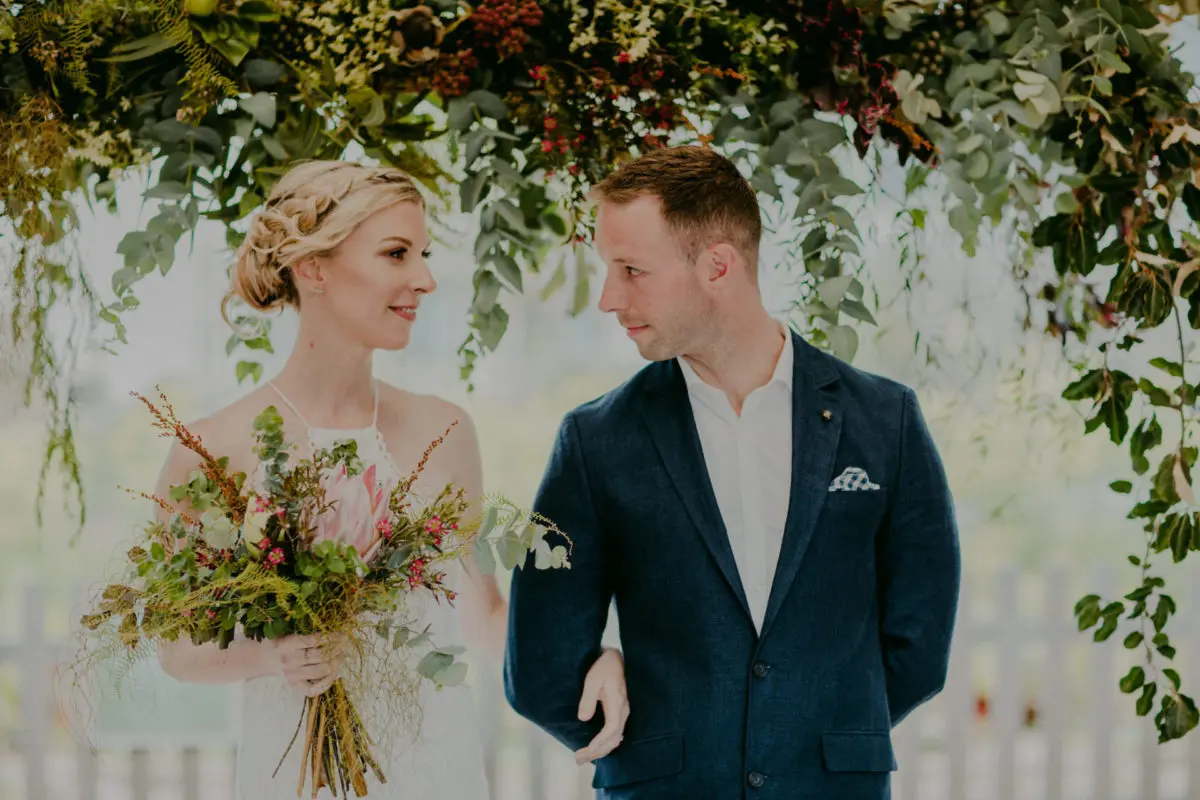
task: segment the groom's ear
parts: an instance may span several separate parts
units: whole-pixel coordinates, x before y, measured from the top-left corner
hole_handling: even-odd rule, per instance
[[[726,242],[718,242],[706,248],[700,255],[699,262],[706,282],[714,287],[727,282],[741,267],[742,260],[736,248]]]

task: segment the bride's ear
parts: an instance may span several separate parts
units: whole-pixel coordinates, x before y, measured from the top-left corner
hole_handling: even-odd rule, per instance
[[[313,256],[298,261],[292,269],[294,282],[298,291],[301,295],[325,293],[325,281],[320,262],[317,257]]]

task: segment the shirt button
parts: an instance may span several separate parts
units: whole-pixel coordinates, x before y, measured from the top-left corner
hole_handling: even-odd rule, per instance
[[[754,676],[760,679],[766,677],[770,669],[769,665],[763,662],[756,662],[753,667],[753,672]]]
[[[761,788],[765,783],[765,776],[757,772],[751,772],[748,777],[748,783],[753,788]]]

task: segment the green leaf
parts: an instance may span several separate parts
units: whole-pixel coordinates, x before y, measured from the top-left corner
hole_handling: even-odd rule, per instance
[[[476,172],[468,175],[463,181],[460,187],[460,202],[461,210],[465,213],[472,213],[482,198],[488,183],[488,174],[484,172]]]
[[[435,650],[426,654],[419,663],[417,668],[420,675],[427,678],[432,679],[436,674],[450,666],[454,661],[453,656]]]
[[[1104,615],[1103,622],[1093,635],[1094,641],[1099,642],[1107,641],[1116,630],[1118,625],[1118,615]]]
[[[176,47],[176,42],[160,33],[156,33],[149,36],[115,46],[112,51],[118,55],[96,59],[97,61],[107,63],[118,63],[134,61],[149,57]]]
[[[855,279],[853,275],[841,275],[822,281],[817,288],[818,295],[822,302],[831,309],[836,308],[840,305],[847,290]]]
[[[447,110],[447,124],[449,129],[455,131],[466,131],[475,122],[475,105],[466,97],[455,97],[450,100]]]
[[[272,3],[264,0],[247,0],[237,7],[237,16],[241,19],[256,22],[275,22],[280,20],[280,13]]]
[[[852,327],[838,325],[830,329],[827,334],[833,353],[836,357],[848,363],[852,362],[858,347],[858,334]]]
[[[1200,715],[1194,701],[1185,695],[1181,695],[1179,702],[1169,695],[1164,695],[1163,702],[1163,707],[1160,713],[1160,742],[1181,738],[1200,724]]]
[[[473,543],[472,551],[475,563],[481,573],[488,575],[494,574],[497,566],[490,543],[478,537]]]
[[[263,371],[263,365],[257,362],[241,361],[236,365],[236,377],[239,384],[243,382],[247,377],[251,377],[253,383],[258,383],[261,379]]]
[[[1141,695],[1136,704],[1136,713],[1140,716],[1145,716],[1149,713],[1153,706],[1153,702],[1157,689],[1157,683],[1148,683],[1143,686]]]
[[[505,569],[511,571],[522,561],[526,551],[521,547],[519,535],[515,532],[510,532],[498,541],[497,546],[500,562]]]
[[[1145,674],[1144,669],[1140,666],[1135,665],[1130,670],[1125,677],[1120,680],[1120,688],[1122,692],[1128,694],[1133,692],[1142,687],[1145,682]]]
[[[1194,221],[1200,221],[1200,189],[1190,182],[1184,184],[1182,192],[1182,198],[1189,216]]]
[[[437,673],[433,678],[434,682],[440,686],[445,687],[452,687],[460,685],[464,682],[467,676],[469,668],[468,664],[464,662],[456,662]]]
[[[1126,649],[1136,649],[1143,641],[1144,637],[1142,633],[1135,631],[1128,634],[1124,640],[1123,644]]]
[[[150,554],[154,562],[162,562],[165,558],[165,550],[162,545],[162,544],[156,541],[151,545]]]
[[[1109,484],[1110,488],[1115,492],[1121,494],[1129,494],[1132,490],[1132,482],[1125,480],[1117,480],[1119,481],[1114,481]]]
[[[1089,372],[1068,386],[1062,393],[1062,398],[1073,401],[1098,398],[1104,382],[1104,375],[1103,370],[1097,369]]]
[[[1100,65],[1106,69],[1112,69],[1119,73],[1128,74],[1131,70],[1129,66],[1115,51],[1109,50],[1100,50],[1097,54],[1097,59]]]
[[[1170,668],[1166,668],[1162,670],[1163,675],[1170,681],[1176,690],[1180,689],[1181,685],[1181,680],[1179,675],[1176,670]]]
[[[501,97],[493,93],[482,90],[474,90],[467,95],[467,100],[475,105],[483,115],[498,120],[507,119],[508,111]]]
[[[1149,360],[1150,365],[1162,370],[1174,377],[1179,378],[1183,378],[1183,368],[1181,364],[1169,360],[1162,357],[1156,357]]]
[[[506,254],[493,251],[491,259],[491,262],[501,277],[506,281],[519,293],[523,291],[522,274],[520,268],[514,259],[510,256]]]
[[[254,58],[245,61],[243,67],[243,75],[251,86],[258,88],[264,88],[278,84],[286,75],[286,71],[280,64],[266,59]]]
[[[490,313],[494,307],[501,291],[502,285],[497,277],[492,271],[483,270],[477,273],[476,282],[476,296],[471,310],[473,314],[484,315]]]
[[[842,126],[813,118],[809,118],[800,122],[797,128],[800,140],[808,151],[814,154],[825,154],[847,141],[846,133]]]
[[[1173,599],[1167,595],[1160,595],[1156,609],[1151,618],[1156,632],[1161,632],[1167,623],[1169,616],[1175,612],[1176,608]]]
[[[179,200],[191,195],[190,189],[182,183],[175,181],[162,181],[152,187],[143,194],[143,197],[150,199]]]
[[[567,276],[567,272],[565,262],[560,260],[557,265],[550,279],[542,289],[539,296],[542,301],[546,301],[551,297],[566,284]]]
[[[248,97],[239,98],[239,107],[251,115],[256,122],[263,128],[270,129],[274,127],[277,115],[275,95],[267,92],[258,92]]]

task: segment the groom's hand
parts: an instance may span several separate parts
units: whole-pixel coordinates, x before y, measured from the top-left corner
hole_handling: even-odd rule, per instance
[[[604,710],[605,725],[587,746],[576,751],[576,762],[581,765],[606,756],[618,747],[623,738],[623,731],[629,715],[629,709],[622,657],[619,651],[606,647],[586,675],[577,717],[582,721],[590,720],[594,715],[598,702]]]
[[[343,655],[342,643],[315,636],[286,636],[274,641],[275,655],[279,672],[291,687],[309,697],[315,697],[325,692],[337,679]]]

